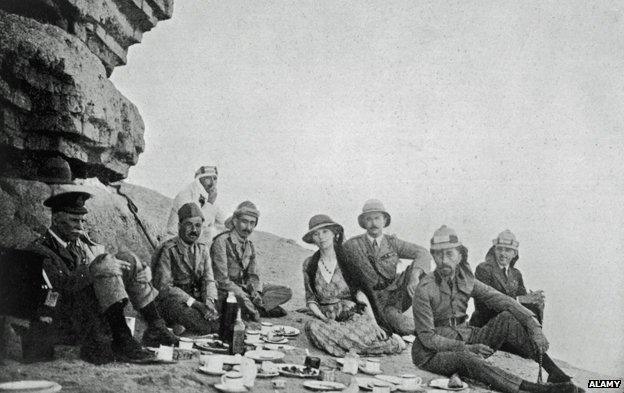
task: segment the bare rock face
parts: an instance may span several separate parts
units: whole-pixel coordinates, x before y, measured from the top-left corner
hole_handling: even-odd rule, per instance
[[[79,38],[102,62],[109,77],[115,66],[126,64],[128,47],[141,41],[143,33],[152,29],[159,20],[169,19],[172,15],[173,7],[173,0],[3,0],[0,4],[0,8],[9,13],[20,15],[47,24],[56,25],[70,34]]]
[[[5,175],[27,178],[32,175],[26,169],[35,167],[46,154],[60,154],[68,158],[75,175],[79,177],[98,177],[104,182],[115,181],[126,177],[129,167],[136,164],[139,155],[144,149],[144,125],[136,107],[119,92],[107,78],[104,67],[98,58],[77,38],[55,26],[42,24],[33,20],[0,11],[0,29],[3,33],[0,42],[0,142],[9,170],[5,169]]]
[[[173,10],[173,0],[1,0],[0,8],[0,176],[35,180],[39,165],[49,156],[61,156],[69,162],[74,176],[80,178],[97,177],[105,184],[127,177],[129,167],[136,164],[139,155],[144,149],[143,133],[144,125],[136,107],[118,92],[108,79],[115,66],[126,64],[128,47],[141,41],[143,33],[153,28],[158,21],[170,18]]]

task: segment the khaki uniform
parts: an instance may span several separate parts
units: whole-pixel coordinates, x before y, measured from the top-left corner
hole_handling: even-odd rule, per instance
[[[210,259],[208,246],[200,240],[189,246],[177,236],[164,242],[155,252],[152,260],[153,274],[153,283],[160,293],[157,299],[164,318],[169,325],[180,324],[193,331],[203,334],[207,334],[216,329],[216,324],[205,319],[198,310],[187,306],[186,302],[191,298],[204,303],[208,299],[217,300],[217,291]]]
[[[287,302],[293,296],[290,288],[283,286],[268,284],[261,284],[257,269],[255,248],[251,240],[241,238],[235,230],[229,230],[214,238],[210,252],[220,300],[223,301],[227,296],[228,291],[232,291],[237,298],[242,309],[254,314],[258,311],[250,301],[250,294],[257,292],[261,294],[264,311],[269,311]]]
[[[413,318],[402,314],[411,307],[411,299],[407,293],[407,285],[418,279],[421,274],[428,272],[431,258],[430,253],[424,248],[415,244],[400,240],[394,236],[383,235],[382,240],[376,250],[366,235],[366,233],[352,238],[345,242],[343,247],[352,265],[360,271],[367,284],[372,290],[374,299],[368,299],[377,303],[378,308],[382,314],[389,329],[401,335],[412,334],[414,330]],[[397,273],[397,266],[401,259],[410,259],[414,261],[404,272]]]
[[[456,372],[462,376],[481,381],[503,392],[517,392],[522,379],[492,365],[477,355],[468,351],[467,344],[483,343],[497,351],[503,345],[514,348],[515,352],[525,357],[532,358],[536,356],[530,336],[531,329],[539,329],[539,325],[534,320],[531,312],[512,299],[475,279],[464,257],[464,261],[458,266],[456,276],[449,282],[436,272],[429,274],[421,280],[413,298],[413,308],[416,340],[413,345],[412,352],[413,361],[418,367],[437,374],[450,375]],[[498,312],[497,316],[492,319],[482,328],[471,327],[466,322],[467,317],[466,312],[468,302],[471,297]]]

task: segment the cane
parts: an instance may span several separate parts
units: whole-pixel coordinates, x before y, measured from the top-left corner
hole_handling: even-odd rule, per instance
[[[543,384],[542,369],[542,355],[541,351],[538,351],[538,365],[539,365],[537,381],[538,384]]]

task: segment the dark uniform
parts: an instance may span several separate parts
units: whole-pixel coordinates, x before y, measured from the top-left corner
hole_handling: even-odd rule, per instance
[[[494,253],[494,247],[491,247],[486,256],[485,261],[477,266],[475,270],[475,275],[476,279],[506,295],[518,301],[518,297],[526,295],[527,291],[524,284],[522,274],[515,266],[518,259],[518,255],[512,259],[507,269],[507,275],[496,261]],[[483,302],[475,301],[475,312],[471,315],[470,324],[473,326],[480,327],[486,324],[490,319],[494,317],[497,313],[489,308]],[[542,322],[543,304],[523,304],[523,305],[535,313],[540,323]]]

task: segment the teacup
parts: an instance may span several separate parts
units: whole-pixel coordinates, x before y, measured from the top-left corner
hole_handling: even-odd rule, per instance
[[[344,358],[342,366],[342,370],[345,374],[346,373],[354,375],[357,374],[358,370],[358,363],[357,359],[353,358]]]
[[[223,367],[223,359],[221,356],[207,355],[200,355],[200,365],[202,362],[204,367],[207,371],[217,373],[222,371]]]
[[[269,322],[261,322],[261,334],[266,336],[267,335],[273,330],[273,324]]]
[[[264,373],[269,374],[273,374],[279,371],[276,364],[271,361],[263,361],[261,364],[261,368]]]
[[[160,345],[159,350],[158,348],[157,358],[158,360],[171,361],[173,360],[173,355],[174,351],[172,346],[168,346]]]
[[[417,389],[421,386],[422,382],[422,378],[417,376],[413,374],[405,374],[401,376],[401,387],[406,389],[407,390],[413,390]]]
[[[221,384],[225,386],[230,389],[236,390],[240,390],[245,389],[244,381],[243,377],[241,373],[236,371],[232,371],[225,374],[221,377]]]
[[[186,340],[180,339],[179,342],[178,347],[181,349],[188,350],[192,350],[194,345],[194,342],[191,340]]]
[[[376,373],[381,371],[380,367],[380,363],[379,359],[367,359],[365,363],[364,367],[366,371]]]

